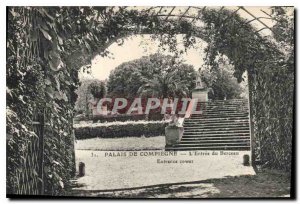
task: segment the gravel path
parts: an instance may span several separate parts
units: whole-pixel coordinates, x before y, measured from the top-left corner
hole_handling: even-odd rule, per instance
[[[226,151],[227,155],[221,155],[219,151],[215,151],[220,154],[218,155],[212,155],[213,151],[206,151],[178,152],[177,156],[172,155],[150,156],[154,153],[159,154],[165,154],[165,152],[160,150],[156,151],[104,151],[82,150],[76,150],[76,157],[77,167],[79,162],[84,162],[86,166],[86,176],[77,179],[78,186],[77,190],[106,190],[132,188],[156,185],[198,181],[210,179],[223,178],[227,176],[255,175],[253,168],[242,165],[242,158],[244,154],[250,154],[250,152],[241,151],[237,152]]]

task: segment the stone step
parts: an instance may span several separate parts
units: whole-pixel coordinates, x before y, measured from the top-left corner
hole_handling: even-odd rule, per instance
[[[240,133],[242,134],[237,133],[233,133],[231,134],[222,134],[224,135],[218,134],[213,134],[205,135],[201,134],[197,135],[190,134],[192,135],[183,135],[181,140],[186,139],[190,140],[195,139],[203,140],[208,139],[235,139],[239,138],[244,139],[250,138],[250,134],[248,133]]]
[[[199,123],[191,124],[193,123],[184,124],[184,128],[188,128],[185,130],[189,130],[200,129],[198,130],[209,129],[213,130],[217,129],[226,130],[226,128],[235,129],[240,129],[238,128],[244,129],[250,126],[248,121],[244,122],[234,122],[230,123],[230,121],[227,123],[223,122],[224,123],[217,122],[219,123]]]
[[[210,137],[219,138],[217,137],[224,138],[230,138],[235,136],[240,137],[250,137],[250,133],[244,132],[240,132],[236,133],[211,133],[207,134],[202,133],[198,134],[185,134],[182,136],[182,140],[184,138],[212,138]]]
[[[250,150],[250,139],[249,116],[248,100],[238,99],[236,100],[218,100],[206,102],[198,102],[196,106],[196,110],[201,110],[202,114],[192,114],[190,118],[184,120],[183,127],[184,125],[184,132],[180,144],[178,144],[173,147],[167,147],[166,150],[173,150],[177,151],[186,150]]]
[[[193,131],[187,130],[187,131],[185,130],[183,134],[186,135],[193,135],[197,134],[195,135],[200,134],[198,135],[205,134],[221,133],[222,133],[226,134],[225,133],[231,134],[229,133],[249,133],[250,131],[249,129],[241,130],[221,130],[217,131],[210,129],[209,130],[199,131]]]
[[[228,127],[226,126],[221,127],[217,127],[213,128],[209,126],[210,127],[184,127],[184,131],[187,132],[200,132],[202,133],[204,131],[234,131],[245,130],[249,130],[249,126],[247,125],[243,125],[245,126],[232,126]],[[225,129],[225,128],[229,128],[230,129]]]
[[[220,103],[197,103],[197,106],[207,106],[205,107],[214,106],[243,106],[248,107],[248,103],[224,103],[218,102]]]
[[[193,115],[192,114],[190,118],[185,119],[185,121],[188,121],[189,119],[208,120],[225,119],[229,120],[230,119],[242,118],[246,119],[244,118],[249,118],[249,114],[248,113],[244,113],[242,114],[235,114],[233,115],[223,114],[209,115],[205,114]]]
[[[186,151],[203,150],[232,150],[239,151],[237,150],[244,151],[248,151],[250,150],[250,146],[229,146],[231,147],[223,146],[217,146],[201,147],[184,147],[177,146],[173,147],[166,147],[165,151]]]
[[[248,108],[247,107],[235,106],[196,106],[196,108],[202,110],[202,109],[205,110],[248,110]]]
[[[235,129],[249,127],[249,124],[245,124],[247,123],[243,124],[234,124],[226,125],[228,124],[223,125],[215,126],[217,125],[207,126],[204,125],[200,126],[202,125],[192,126],[184,126],[184,129],[187,130],[187,129],[191,130],[195,130],[212,129],[219,129],[224,130],[226,128],[237,128]]]
[[[218,99],[212,101],[216,102],[220,102],[219,101],[223,102],[226,101],[224,102],[237,101],[243,101],[247,102],[249,100],[246,99],[242,99],[236,98],[234,99],[226,99],[228,100]]]
[[[248,113],[244,113],[228,114],[219,114],[221,113],[213,114],[207,114],[203,113],[205,114],[191,115],[191,118],[201,119],[208,118],[224,118],[239,117],[249,117],[249,114]]]
[[[184,134],[183,137],[205,137],[216,136],[220,136],[224,137],[229,136],[250,136],[250,133],[232,133],[228,134],[224,133],[216,133],[212,134],[201,134],[197,135],[191,134]]]
[[[249,127],[247,123],[241,123],[237,124],[233,124],[227,125],[228,124],[213,125],[205,124],[207,125],[201,124],[203,125],[188,125],[190,126],[185,125],[184,128],[185,131],[192,131],[194,132],[196,130],[202,131],[209,130],[213,131],[214,130],[218,131],[235,130],[245,130]],[[226,129],[227,128],[229,129]]]
[[[192,118],[201,117],[205,117],[209,118],[213,116],[228,117],[234,117],[243,116],[247,116],[250,114],[246,112],[232,113],[207,113],[203,112],[202,114],[192,114],[191,116]]]
[[[236,120],[247,119],[249,118],[248,115],[247,116],[237,117],[224,117],[216,118],[218,117],[210,118],[202,118],[204,117],[198,118],[186,118],[184,121],[184,122],[189,121],[202,121],[217,120]]]
[[[233,121],[228,120],[228,121],[223,120],[219,120],[217,121],[204,121],[198,122],[200,121],[191,122],[193,121],[189,122],[185,122],[184,125],[184,127],[198,127],[208,125],[212,125],[216,124],[217,125],[232,124],[236,124],[236,125],[240,124],[244,125],[242,124],[248,124],[249,122],[249,120],[231,120]]]
[[[218,115],[224,116],[239,115],[249,115],[249,113],[247,112],[235,111],[237,112],[220,112],[222,111],[218,112],[208,112],[202,111],[202,113],[194,113],[190,116],[195,117],[201,117],[205,116]]]
[[[215,112],[213,111],[218,112],[225,111],[229,112],[227,111],[238,112],[249,112],[249,110],[241,107],[232,108],[228,108],[219,107],[215,108],[200,108],[196,110],[200,110],[204,112]]]
[[[194,122],[187,122],[183,124],[185,128],[186,127],[197,127],[212,126],[219,125],[223,126],[227,124],[230,125],[242,125],[249,124],[249,120],[232,121],[224,121],[221,120],[217,121],[210,121]]]
[[[206,127],[210,126],[215,127],[227,126],[227,125],[231,127],[232,126],[245,126],[249,125],[249,121],[242,122],[244,121],[238,122],[231,122],[230,124],[230,121],[226,122],[228,121],[221,122],[222,121],[218,122],[203,123],[191,124],[184,124],[184,128],[191,128]]]
[[[186,147],[196,147],[201,146],[199,147],[215,146],[215,147],[218,146],[250,146],[250,141],[248,142],[239,142],[223,143],[197,143],[191,144],[181,143],[175,146]]]
[[[243,100],[238,101],[226,100],[215,100],[211,101],[207,101],[205,102],[201,101],[197,101],[197,103],[205,104],[218,103],[224,103],[228,104],[233,103],[233,104],[242,103],[248,103],[248,100],[241,101]]]
[[[222,131],[224,130],[218,131],[211,130],[205,131],[190,131],[186,132],[186,130],[183,134],[183,136],[187,135],[191,135],[200,136],[206,134],[216,134],[214,133],[219,134],[221,133],[226,134],[231,134],[240,133],[244,134],[246,133],[250,133],[250,132],[249,128],[248,130],[243,130],[235,131],[237,130]]]
[[[248,107],[248,105],[244,104],[232,104],[234,103],[228,104],[224,104],[220,103],[216,104],[215,103],[211,103],[205,104],[199,103],[195,105],[194,103],[194,106],[207,107],[240,107],[245,106],[243,107]]]
[[[183,131],[188,132],[199,132],[201,133],[209,131],[245,131],[245,130],[249,131],[249,127],[247,126],[243,127],[233,128],[211,128],[195,129],[186,129]]]
[[[248,107],[240,106],[195,106],[198,108],[205,110],[248,110]]]
[[[231,113],[227,112],[203,112],[203,111],[200,113],[195,113],[191,114],[191,117],[200,117],[214,115],[218,115],[225,116],[230,115],[228,116],[234,115],[238,115],[242,114],[246,115],[250,114],[247,112],[229,112]]]
[[[235,118],[219,118],[214,120],[210,119],[191,119],[193,120],[184,121],[184,124],[199,124],[216,123],[228,123],[249,122],[249,118],[244,117],[244,118],[240,119],[242,118],[237,119]]]
[[[219,139],[221,140],[191,140],[193,141],[189,140],[183,140],[179,143],[182,144],[199,144],[214,143],[233,143],[231,142],[238,143],[249,143],[250,145],[250,141],[249,139],[245,139],[231,140],[223,140]]]
[[[249,140],[250,142],[250,136],[239,136],[223,137],[199,137],[195,136],[197,137],[183,137],[181,140],[181,142],[188,142],[188,141],[192,142],[197,143],[205,141],[213,140],[214,141],[219,141],[223,140],[232,141],[245,140]]]
[[[213,119],[189,119],[184,121],[183,124],[187,124],[185,125],[191,124],[195,124],[212,123],[222,123],[227,122],[227,123],[244,122],[248,122],[249,124],[249,118],[241,118],[243,119],[239,118],[238,119],[234,118],[216,118],[214,121],[214,117]]]
[[[200,143],[206,141],[233,141],[246,140],[250,141],[250,136],[233,136],[231,137],[204,137],[206,138],[198,137],[182,138],[181,142],[195,142],[199,143],[200,141]]]
[[[216,101],[202,102],[197,101],[197,104],[248,104],[248,101]]]
[[[222,109],[224,108],[220,109],[219,108],[217,109],[211,109],[199,108],[195,110],[199,110],[203,112],[204,113],[209,113],[218,112],[216,113],[221,112],[234,112],[232,113],[236,112],[238,113],[243,112],[247,113],[250,111],[246,109],[239,109],[241,108],[233,109]]]
[[[250,141],[250,137],[233,138],[223,138],[217,137],[219,138],[204,138],[206,139],[197,138],[193,139],[189,138],[182,138],[181,142],[184,143],[197,143],[214,142],[225,142],[229,141],[227,142],[238,141]]]
[[[197,102],[197,105],[207,106],[214,105],[243,105],[248,106],[248,101],[247,103],[243,102]]]
[[[226,114],[249,114],[249,111],[245,110],[201,110],[203,109],[199,110],[202,112],[199,113],[195,112],[193,113],[192,111],[191,115],[199,115],[210,114],[208,115],[215,114],[223,114],[221,115]]]

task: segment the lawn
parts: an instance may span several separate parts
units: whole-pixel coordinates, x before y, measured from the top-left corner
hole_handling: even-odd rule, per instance
[[[96,138],[80,140],[77,140],[75,144],[75,149],[80,150],[84,150],[105,151],[124,151],[145,150],[163,150],[165,147],[165,137],[163,136],[157,136],[155,137],[137,137],[111,138]]]

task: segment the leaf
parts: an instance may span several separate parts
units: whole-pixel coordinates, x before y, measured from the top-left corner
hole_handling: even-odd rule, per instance
[[[55,78],[57,90],[60,91],[60,86],[59,75],[56,75]]]
[[[53,71],[57,71],[63,66],[63,62],[62,62],[60,57],[59,54],[55,53],[57,52],[51,51],[50,55],[51,59],[49,62],[50,67]]]
[[[38,174],[35,169],[32,169],[32,171],[33,175],[38,176]]]
[[[58,67],[59,61],[51,60],[49,62],[50,68],[54,71],[58,71]]]
[[[63,99],[62,98],[61,94],[59,93],[61,92],[55,91],[54,93],[54,97],[59,100]]]
[[[40,29],[44,36],[47,40],[51,41],[52,39],[48,32],[41,28]]]
[[[45,83],[46,85],[50,85],[51,83],[51,82],[48,77],[46,80],[45,78]]]
[[[62,180],[60,180],[59,183],[62,189],[63,187],[64,189],[64,182],[63,184]]]
[[[63,92],[62,97],[65,102],[68,102],[68,98],[66,94],[64,93]]]
[[[91,48],[88,42],[85,41],[85,42],[86,47],[90,53],[92,52]]]
[[[53,98],[53,93],[54,93],[51,87],[47,87],[46,90],[46,92],[50,98]]]
[[[59,44],[62,45],[63,45],[63,41],[61,37],[60,36],[56,36],[58,37]]]
[[[13,16],[14,17],[18,16],[20,15],[16,12],[13,11],[15,10],[10,10],[10,12]]]
[[[60,165],[60,163],[54,160],[53,159],[52,163],[58,165]]]

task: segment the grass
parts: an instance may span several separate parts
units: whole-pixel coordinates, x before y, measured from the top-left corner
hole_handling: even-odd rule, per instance
[[[135,137],[113,138],[96,138],[80,140],[77,140],[75,144],[75,149],[80,150],[84,150],[105,151],[128,151],[149,150],[161,150],[165,148],[165,137],[163,136],[157,136],[155,137]]]

